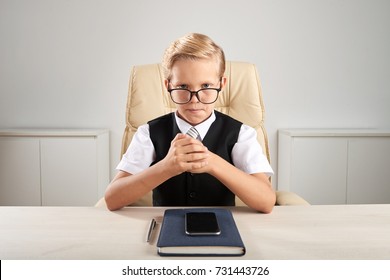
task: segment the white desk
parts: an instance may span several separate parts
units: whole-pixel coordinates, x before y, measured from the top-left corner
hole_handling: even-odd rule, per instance
[[[149,222],[152,217],[161,217],[165,208],[144,208],[140,207],[128,208],[113,212],[101,208],[87,207],[0,207],[0,259],[130,259],[174,259],[169,257],[159,257],[156,252],[157,230],[151,244],[144,242]],[[390,205],[335,205],[331,206],[276,206],[271,214],[259,214],[245,207],[232,208],[237,225],[247,249],[246,255],[236,259],[266,259],[271,260],[296,259],[390,259]]]

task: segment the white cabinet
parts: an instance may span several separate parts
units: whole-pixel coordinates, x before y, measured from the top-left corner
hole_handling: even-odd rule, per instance
[[[278,131],[278,190],[287,190],[297,193],[312,204],[348,204],[371,203],[390,203],[390,131],[362,130],[331,130],[287,129]]]
[[[22,137],[4,137],[0,136],[0,206],[7,205],[15,205],[28,206],[41,205],[40,180],[40,156],[39,139]]]
[[[0,130],[0,206],[8,205],[25,206],[93,206],[99,198],[103,196],[105,189],[109,182],[109,134],[107,130]]]

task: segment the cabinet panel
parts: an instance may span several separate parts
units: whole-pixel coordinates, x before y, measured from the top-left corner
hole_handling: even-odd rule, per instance
[[[292,129],[279,131],[278,164],[278,190],[284,190],[296,192],[312,204],[338,204],[342,203],[353,204],[360,203],[364,204],[373,203],[390,203],[390,182],[389,178],[390,156],[390,132],[381,130],[316,129]]]
[[[291,183],[290,190],[301,196],[312,204],[346,204],[346,192],[345,188],[346,180],[347,152],[347,143],[346,139],[340,138],[330,139],[332,138],[311,137],[306,138],[294,138],[292,146],[291,177]]]
[[[348,153],[349,157],[348,174],[347,195],[348,193],[348,203],[352,204],[365,203],[390,203],[390,138],[382,137],[371,137],[369,138],[361,138],[351,139],[349,142]]]
[[[79,137],[75,138],[69,137],[56,137],[54,138],[43,138],[41,141],[41,161],[42,183],[42,205],[47,206],[91,206],[95,204],[98,199],[97,178],[97,167],[96,142],[94,137]]]
[[[41,206],[40,180],[40,168],[39,139],[31,138],[0,137],[0,206]]]

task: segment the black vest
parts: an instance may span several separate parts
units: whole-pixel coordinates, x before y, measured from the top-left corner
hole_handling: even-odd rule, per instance
[[[166,181],[153,190],[153,206],[235,206],[235,196],[230,190],[214,177],[206,173],[200,174],[193,174],[186,172],[171,178]],[[209,150],[223,158],[232,164],[231,151],[237,140],[242,123],[215,110],[216,119],[205,136],[202,142]],[[149,122],[150,137],[153,143],[156,154],[156,159],[151,165],[163,159],[168,152],[172,140],[180,131],[176,123],[174,113],[170,113]]]

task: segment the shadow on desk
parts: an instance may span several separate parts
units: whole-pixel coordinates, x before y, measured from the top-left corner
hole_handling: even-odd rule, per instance
[[[310,205],[307,201],[295,193],[286,191],[276,191],[276,205],[279,206],[305,206]],[[107,208],[107,206],[104,197],[101,197],[95,205],[95,207]],[[151,198],[147,199],[149,200],[143,200],[135,205],[133,206],[151,206]],[[244,205],[237,205],[240,206],[246,206]]]

